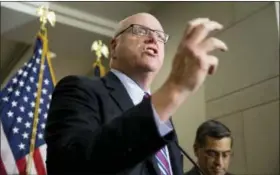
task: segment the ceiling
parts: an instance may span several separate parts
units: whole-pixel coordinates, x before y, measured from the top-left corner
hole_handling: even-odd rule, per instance
[[[35,36],[39,28],[39,20],[36,14],[36,10],[40,5],[45,4],[56,13],[57,22],[54,28],[48,27],[48,37],[50,50],[56,54],[56,57],[52,59],[52,63],[57,79],[58,80],[67,75],[72,74],[87,75],[92,73],[92,66],[95,56],[90,50],[91,45],[94,40],[101,40],[108,45],[118,21],[132,14],[140,12],[149,12],[162,4],[167,2],[148,2],[142,2],[1,2],[1,79],[1,86],[11,76],[11,72],[15,71],[15,65],[22,62],[23,56],[32,48]],[[108,60],[104,61],[105,66],[108,65]]]

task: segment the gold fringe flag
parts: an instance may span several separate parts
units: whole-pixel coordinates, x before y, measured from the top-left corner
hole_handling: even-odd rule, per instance
[[[36,36],[33,52],[28,61],[24,63],[10,79],[5,86],[0,92],[1,96],[0,101],[1,145],[0,147],[1,153],[6,153],[0,155],[0,175],[8,174],[47,175],[45,163],[46,144],[44,138],[44,134],[49,107],[55,85],[55,78],[51,63],[50,56],[53,56],[49,51],[46,25],[48,21],[53,27],[55,23],[55,16],[54,12],[50,12],[47,7],[41,6],[37,12],[40,17],[40,29]]]
[[[94,41],[91,47],[91,51],[94,51],[97,57],[96,60],[93,65],[94,71],[94,75],[100,77],[104,76],[106,72],[105,67],[103,66],[101,58],[102,58],[102,54],[105,58],[108,58],[109,50],[108,52],[108,47],[104,44],[103,44],[101,40],[97,40],[99,41]]]

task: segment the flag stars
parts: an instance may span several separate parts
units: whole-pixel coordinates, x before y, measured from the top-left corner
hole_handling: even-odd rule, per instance
[[[27,86],[26,89],[29,93],[31,89],[31,87],[29,86]]]
[[[24,150],[25,149],[25,145],[22,143],[21,142],[19,146],[18,144],[20,150]]]
[[[40,58],[36,58],[36,63],[39,64],[40,62]]]
[[[43,117],[44,115],[44,119],[47,119],[47,115],[48,117],[47,113],[44,113]]]
[[[16,90],[15,95],[16,96],[20,96],[20,91]]]
[[[31,127],[31,123],[30,122],[26,122],[25,125],[26,128],[30,128]]]
[[[24,86],[24,82],[22,81],[19,82],[20,87],[23,87]]]
[[[44,80],[45,85],[49,85],[49,80],[47,79]]]
[[[12,80],[15,85],[18,81],[17,78],[13,78]]]
[[[36,99],[37,96],[37,92],[34,92],[33,95]]]
[[[19,69],[18,73],[20,76],[23,72],[23,70],[21,69]]]
[[[51,101],[52,96],[53,95],[50,95],[48,96]]]
[[[3,99],[2,97],[2,100],[8,102],[9,100],[9,98],[8,97],[4,97]]]
[[[34,102],[30,102],[32,103],[30,104],[33,109],[35,107],[35,103]]]
[[[22,134],[23,138],[24,139],[28,139],[28,133],[25,132]]]
[[[9,118],[13,117],[14,113],[11,111],[10,110],[7,114]]]
[[[24,106],[20,106],[20,111],[22,112],[26,111],[25,110]]]
[[[45,123],[42,123],[41,126],[42,129],[45,129]]]
[[[23,77],[27,77],[28,73],[29,72],[24,71],[23,73]]]
[[[34,77],[30,77],[29,79],[31,80],[29,81],[33,83],[34,81]]]
[[[34,67],[32,69],[34,73],[37,73],[37,69],[38,68]]]
[[[16,134],[19,132],[19,128],[15,127],[13,129],[13,133]]]
[[[10,86],[7,90],[9,91],[7,92],[12,92],[13,90],[12,86],[11,88]]]
[[[28,115],[30,118],[33,118],[33,112],[29,112]]]
[[[17,102],[16,101],[12,101],[12,107],[16,107],[17,106]]]
[[[25,97],[23,98],[25,102],[28,102],[28,97],[27,96],[23,96]]]
[[[45,96],[47,93],[47,89],[43,88],[42,91],[42,92]]]
[[[17,117],[17,122],[20,123],[22,122],[22,117],[18,116],[20,117]]]
[[[44,99],[41,98],[40,100],[40,104],[44,104]]]
[[[39,133],[38,136],[39,139],[43,139],[43,134],[41,133]]]
[[[31,68],[32,64],[30,63],[26,66],[29,68]]]
[[[38,49],[40,50],[38,51],[41,56],[42,53],[42,49]]]

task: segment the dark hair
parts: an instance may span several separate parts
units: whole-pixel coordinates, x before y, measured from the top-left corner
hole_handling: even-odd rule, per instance
[[[231,147],[233,144],[233,140],[231,134],[231,132],[228,127],[225,126],[225,125],[218,121],[213,120],[209,120],[201,124],[197,130],[196,134],[195,143],[196,144],[200,147],[205,146],[206,139],[206,135],[207,136],[219,139],[226,137],[230,137],[231,139]]]

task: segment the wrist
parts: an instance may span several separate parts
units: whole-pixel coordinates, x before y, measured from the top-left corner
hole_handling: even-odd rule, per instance
[[[182,98],[187,96],[191,94],[192,93],[191,89],[187,88],[182,82],[174,77],[172,77],[170,76],[164,84],[163,87],[168,90],[166,90],[166,91],[171,94],[172,98],[174,98],[177,102],[177,99],[181,97]]]
[[[152,95],[152,103],[155,108],[156,112],[158,113],[161,120],[162,121],[167,121],[176,111],[184,101],[190,93],[191,92],[185,89],[175,83],[168,81],[167,80],[164,84],[157,92]]]

